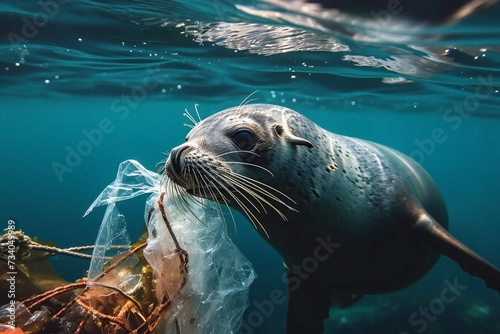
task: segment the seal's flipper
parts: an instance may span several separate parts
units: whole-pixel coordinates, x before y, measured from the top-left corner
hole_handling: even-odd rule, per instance
[[[294,274],[287,270],[288,286],[287,326],[287,334],[319,334],[323,333],[323,320],[328,317],[331,303],[331,298],[329,294],[314,286],[308,282],[300,279]]]
[[[471,275],[483,279],[488,287],[497,291],[500,293],[500,271],[473,251],[456,239],[430,216],[427,214],[423,214],[415,225],[415,229],[421,234],[426,243],[430,245],[435,250],[452,259],[458,263],[462,269]]]

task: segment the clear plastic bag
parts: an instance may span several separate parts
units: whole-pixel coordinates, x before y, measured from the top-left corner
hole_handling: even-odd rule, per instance
[[[146,222],[148,230],[148,244],[143,254],[154,272],[153,285],[159,304],[166,298],[171,298],[171,306],[163,311],[157,330],[158,333],[204,333],[236,333],[241,323],[241,318],[248,304],[248,289],[256,275],[251,264],[229,239],[218,211],[207,201],[196,198],[197,204],[192,200],[188,211],[179,212],[173,203],[174,199],[172,194],[163,194],[162,180],[161,176],[146,169],[136,161],[128,160],[120,164],[116,180],[104,190],[89,208],[85,215],[91,212],[93,208],[104,205],[108,206],[101,226],[89,272],[89,281],[100,273],[104,264],[102,259],[109,257],[112,250],[123,246],[128,240],[123,217],[116,208],[116,202],[122,201],[146,194],[151,194],[146,203]],[[132,286],[141,280],[128,277],[115,284],[121,287]],[[169,224],[165,224],[163,212]],[[133,266],[135,260],[131,259],[130,265]]]

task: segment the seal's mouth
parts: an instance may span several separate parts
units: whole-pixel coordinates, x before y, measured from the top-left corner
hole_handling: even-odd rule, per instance
[[[189,146],[178,146],[171,151],[167,163],[167,167],[166,165],[167,170],[173,173],[177,177],[181,177],[183,166],[184,168],[184,159],[182,159],[182,153],[185,152],[188,147]]]
[[[181,174],[175,170],[176,169],[172,167],[172,163],[169,158],[166,163],[165,168],[167,177],[176,184],[183,188],[187,190],[192,187],[189,183],[185,181]]]
[[[189,147],[188,145],[181,145],[171,150],[170,154],[166,162],[165,167],[166,174],[170,180],[172,180],[174,183],[187,190],[192,188],[196,186],[189,180],[193,178],[188,174],[186,174],[186,168],[185,155]]]
[[[184,168],[184,163],[175,159],[180,159],[180,155],[174,156],[171,155],[167,161],[165,168],[167,177],[177,185],[184,189],[188,194],[193,196],[216,200],[220,200],[231,193],[233,194],[239,191],[234,187],[215,174],[210,175],[204,171],[194,168]]]
[[[209,199],[218,200],[224,199],[230,197],[239,192],[235,186],[224,177],[220,176],[225,174],[216,168],[219,167],[210,160],[206,161],[193,159],[189,157],[190,148],[186,143],[175,148],[171,151],[166,163],[165,168],[166,173],[169,179],[182,188],[190,195]]]

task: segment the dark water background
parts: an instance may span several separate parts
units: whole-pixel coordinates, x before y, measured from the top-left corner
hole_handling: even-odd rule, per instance
[[[114,179],[119,162],[134,158],[153,171],[171,148],[184,141],[187,120],[182,115],[185,107],[193,113],[196,102],[202,117],[238,104],[253,91],[257,102],[274,103],[293,108],[333,132],[372,140],[398,149],[422,163],[440,186],[449,207],[451,233],[498,267],[500,266],[500,146],[500,52],[499,4],[495,4],[459,20],[449,6],[401,3],[390,12],[388,2],[375,2],[328,16],[326,10],[307,12],[262,1],[193,1],[186,5],[176,1],[126,1],[107,4],[94,1],[10,1],[0,4],[0,212],[2,225],[12,218],[26,234],[55,242],[60,247],[93,244],[104,210],[97,210],[84,219],[82,215],[102,189]],[[343,311],[332,309],[327,331],[338,333],[500,333],[500,298],[479,280],[468,276],[453,262],[443,257],[428,275],[410,288],[391,294],[364,297],[357,305]],[[252,262],[259,277],[251,287],[250,306],[243,320],[249,325],[242,333],[284,333],[285,304],[273,305],[272,310],[258,311],[273,290],[287,291],[281,279],[283,268],[280,257],[259,237],[245,218],[237,217],[238,233],[229,227],[234,242]],[[124,210],[133,239],[142,233],[144,199],[131,200]],[[89,263],[56,257],[52,263],[70,281],[82,276]],[[452,303],[438,303],[447,281],[466,286]],[[417,313],[430,306],[433,311],[427,318]]]

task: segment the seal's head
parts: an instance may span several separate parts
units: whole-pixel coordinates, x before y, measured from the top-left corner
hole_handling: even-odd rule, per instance
[[[268,184],[276,185],[277,179],[271,170],[276,170],[274,154],[286,154],[282,149],[294,149],[298,146],[314,147],[311,142],[293,134],[287,120],[300,115],[292,110],[274,105],[253,104],[226,109],[211,116],[196,124],[187,136],[185,143],[172,149],[165,166],[168,179],[174,182],[167,182],[174,190],[209,199],[234,207],[241,211],[255,224],[260,224],[256,215],[270,208],[284,219],[285,215],[279,210],[284,207],[293,210],[295,202],[276,187]]]

